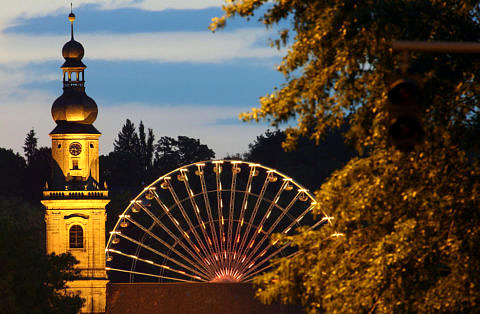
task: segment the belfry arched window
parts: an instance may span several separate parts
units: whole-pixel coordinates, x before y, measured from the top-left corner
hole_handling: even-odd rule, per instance
[[[74,225],[70,228],[69,233],[69,247],[72,248],[83,248],[83,228],[79,225]]]

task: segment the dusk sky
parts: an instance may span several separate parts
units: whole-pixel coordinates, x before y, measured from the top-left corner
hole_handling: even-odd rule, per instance
[[[274,36],[273,31],[268,31],[254,18],[249,22],[238,18],[228,22],[226,28],[215,33],[208,30],[211,18],[222,15],[221,0],[79,0],[73,2],[73,10],[76,16],[75,37],[85,48],[84,62],[87,66],[85,77],[87,94],[97,102],[99,113],[94,125],[103,135],[100,139],[101,154],[106,154],[113,150],[113,140],[128,117],[137,125],[142,119],[146,128],[153,128],[156,137],[184,135],[200,139],[217,153],[217,159],[229,154],[245,152],[251,142],[268,128],[268,124],[242,123],[238,118],[239,113],[258,106],[258,99],[283,82],[283,76],[274,69],[281,60],[281,52],[268,46],[268,39]],[[61,68],[62,63],[61,48],[70,38],[70,27],[67,17],[70,12],[70,0],[30,0],[14,1],[0,0],[0,146],[23,154],[22,147],[26,133],[34,127],[41,146],[50,146],[49,132],[56,126],[50,114],[51,104],[62,93]]]

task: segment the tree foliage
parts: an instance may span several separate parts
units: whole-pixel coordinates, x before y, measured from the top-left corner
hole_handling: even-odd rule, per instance
[[[473,167],[464,154],[448,147],[437,150],[437,154],[406,155],[384,151],[367,158],[355,158],[344,168],[336,172],[316,195],[321,208],[316,210],[316,214],[328,213],[335,217],[335,223],[318,231],[302,233],[291,238],[302,253],[293,258],[284,260],[276,270],[258,279],[258,283],[262,285],[260,296],[264,301],[270,301],[278,297],[285,302],[301,303],[309,312],[329,312],[352,313],[371,312],[386,313],[409,312],[468,312],[478,310],[480,298],[479,242],[480,170],[477,166]],[[343,233],[343,237],[331,237],[332,230]],[[446,164],[446,159],[453,163]]]
[[[51,178],[52,157],[51,152],[51,148],[47,147],[39,147],[31,158],[26,168],[25,175],[25,197],[33,203],[38,203],[42,197],[42,190],[46,184]]]
[[[114,152],[138,152],[139,140],[138,135],[136,131],[135,125],[128,118],[125,123],[122,127],[121,131],[119,132],[118,137],[114,142]]]
[[[392,41],[398,39],[419,40],[478,41],[480,30],[478,1],[392,1],[312,1],[292,0],[286,1],[240,0],[227,2],[223,7],[225,14],[222,18],[214,18],[211,28],[223,27],[227,19],[235,16],[252,17],[260,7],[269,4],[260,19],[268,28],[287,20],[292,27],[281,29],[273,44],[278,47],[288,45],[288,51],[277,69],[287,77],[287,83],[259,100],[262,106],[242,115],[245,120],[267,119],[275,126],[293,118],[297,118],[297,125],[287,128],[286,148],[293,148],[298,135],[310,136],[318,142],[327,129],[342,126],[345,116],[349,117],[351,126],[349,137],[360,148],[372,145],[380,145],[385,142],[385,125],[386,115],[384,107],[388,83],[397,75],[401,58],[392,51]],[[431,55],[413,52],[410,56],[411,69],[421,74],[428,101],[425,105],[426,120],[435,122],[427,134],[434,139],[441,137],[443,132],[452,132],[461,139],[465,122],[474,115],[480,89],[478,82],[479,59],[471,56],[446,54]]]
[[[0,194],[13,197],[14,196],[19,197],[24,195],[25,173],[26,166],[25,159],[17,153],[15,153],[10,149],[0,148],[0,163],[2,166],[0,173]]]
[[[33,206],[23,202],[11,199],[0,198],[0,312],[5,313],[77,313],[82,305],[82,299],[77,295],[70,294],[66,290],[66,282],[78,278],[79,272],[73,267],[77,262],[74,257],[69,254],[53,255],[55,254],[46,255],[44,249],[44,230],[42,210],[37,206]]]
[[[42,189],[50,178],[51,174],[51,149],[46,147],[37,147],[37,138],[33,129],[27,133],[24,149],[26,159],[10,150],[0,148],[0,162],[1,166],[0,177],[0,195],[20,197],[33,203],[38,203],[42,196]]]
[[[158,171],[160,176],[165,172],[173,170],[183,165],[187,165],[195,162],[213,159],[215,155],[214,151],[210,149],[207,145],[201,144],[199,139],[196,139],[185,136],[179,136],[175,139],[167,136],[163,136],[158,141],[155,147],[155,165],[156,171]]]
[[[36,154],[38,150],[37,145],[38,140],[35,133],[34,129],[31,129],[27,134],[24,144],[23,149],[27,160],[27,164],[30,164],[33,158]]]
[[[113,186],[120,187],[125,187],[130,186],[138,188],[144,184],[151,178],[150,174],[153,163],[154,151],[154,135],[152,129],[148,128],[148,135],[146,134],[144,124],[140,121],[138,132],[135,126],[130,119],[127,119],[114,143],[114,151],[107,156],[100,156],[101,181],[106,181]]]
[[[326,135],[319,145],[315,145],[315,142],[305,137],[299,138],[297,142],[297,149],[293,151],[285,151],[282,147],[282,143],[286,140],[285,132],[278,130],[272,132],[268,130],[263,134],[259,135],[253,143],[249,144],[249,149],[244,156],[246,160],[268,166],[272,168],[277,169],[293,178],[307,188],[313,191],[319,188],[322,183],[326,180],[333,171],[340,168],[344,165],[355,155],[354,150],[350,148],[344,143],[341,130],[331,131]]]
[[[328,129],[340,127],[347,116],[350,126],[346,136],[364,156],[350,161],[344,168],[335,172],[316,194],[318,206],[314,211],[319,217],[325,213],[334,217],[334,223],[316,231],[300,233],[290,238],[299,249],[299,254],[289,259],[280,259],[275,269],[257,279],[260,298],[267,303],[278,298],[284,302],[300,303],[310,312],[368,313],[417,312],[477,312],[480,308],[479,270],[480,208],[478,152],[478,135],[480,80],[480,58],[467,55],[410,53],[409,75],[417,76],[423,86],[425,142],[412,153],[398,153],[388,146],[386,96],[389,84],[398,74],[402,58],[392,50],[392,41],[397,39],[412,40],[480,41],[480,6],[478,1],[363,1],[240,0],[227,2],[224,6],[225,16],[213,20],[212,28],[224,26],[227,19],[237,15],[248,18],[260,12],[260,20],[268,27],[289,24],[272,43],[278,47],[286,45],[288,50],[278,70],[285,74],[287,82],[260,100],[260,107],[242,115],[245,120],[268,120],[274,126],[295,118],[297,124],[287,129],[285,148],[293,148],[300,136],[308,136],[319,142]]]

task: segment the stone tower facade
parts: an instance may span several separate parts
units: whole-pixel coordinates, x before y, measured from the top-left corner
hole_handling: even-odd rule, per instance
[[[71,24],[71,40],[64,45],[62,52],[65,62],[62,66],[63,74],[63,94],[55,100],[52,106],[52,115],[57,125],[50,134],[52,145],[53,173],[48,185],[43,193],[42,203],[45,207],[46,235],[47,253],[62,253],[69,252],[80,262],[77,266],[81,271],[81,279],[67,283],[70,290],[79,294],[86,300],[81,313],[105,313],[107,275],[106,277],[105,240],[106,206],[109,202],[107,189],[99,183],[99,152],[98,148],[100,133],[93,125],[98,111],[95,101],[85,94],[84,71],[86,67],[83,63],[84,48],[80,43],[74,40],[73,27],[75,16],[72,12],[68,17]]]

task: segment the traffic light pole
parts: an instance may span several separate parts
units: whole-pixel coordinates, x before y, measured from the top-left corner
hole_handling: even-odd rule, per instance
[[[447,53],[470,54],[480,54],[480,43],[472,42],[456,42],[434,41],[430,42],[420,41],[393,41],[392,45],[393,51],[416,51],[428,53]]]

